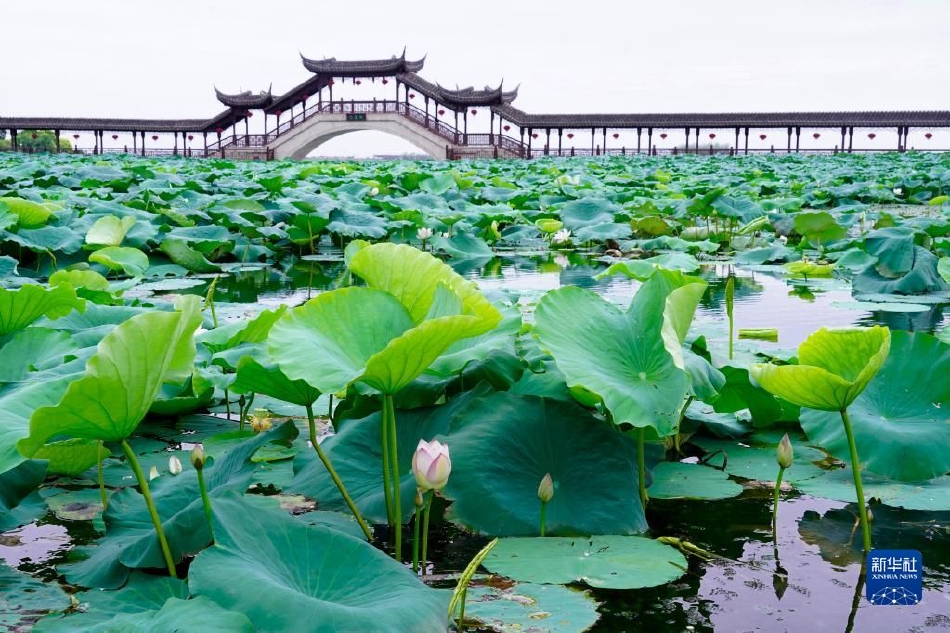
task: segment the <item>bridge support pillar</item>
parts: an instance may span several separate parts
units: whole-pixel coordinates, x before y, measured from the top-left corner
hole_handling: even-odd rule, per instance
[[[747,156],[748,155],[748,151],[749,137],[750,130],[747,126],[744,131],[744,152]]]
[[[55,130],[56,148],[56,153],[60,153],[61,149],[60,138],[60,130]]]
[[[649,128],[648,129],[648,154],[652,154],[653,152],[653,146],[652,142],[653,128],[651,127]]]
[[[788,127],[787,130],[787,135],[788,139],[787,146],[787,153],[791,153],[791,143],[792,131],[792,127]]]
[[[637,154],[641,153],[641,140],[642,128],[638,127],[637,130]]]
[[[796,153],[800,151],[800,145],[801,127],[796,127],[796,134],[795,149]]]
[[[690,128],[688,127],[686,128],[685,129],[685,153],[689,154],[689,146]]]
[[[853,148],[853,144],[854,128],[850,126],[849,131],[848,153],[852,153]]]

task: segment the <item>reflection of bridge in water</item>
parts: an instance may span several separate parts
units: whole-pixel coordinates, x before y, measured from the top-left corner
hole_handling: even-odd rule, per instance
[[[377,130],[403,138],[435,158],[531,158],[548,155],[612,155],[638,153],[698,153],[906,151],[912,128],[925,149],[933,135],[930,130],[950,127],[950,111],[624,114],[529,114],[513,106],[518,90],[505,91],[503,87],[451,89],[427,81],[419,75],[425,60],[410,61],[403,55],[384,60],[350,61],[302,59],[310,78],[278,97],[268,92],[230,95],[216,90],[217,97],[228,109],[209,119],[171,120],[0,116],[0,129],[9,130],[12,150],[25,150],[18,137],[23,131],[53,130],[59,148],[62,133],[72,133],[75,141],[92,132],[94,143],[87,153],[131,153],[145,155],[175,155],[256,159],[302,158],[328,140],[354,131]],[[367,82],[395,85],[394,98],[344,99],[340,93],[348,84],[357,87]],[[871,150],[853,148],[856,128],[873,141],[877,130],[896,130],[897,146]],[[487,129],[469,132],[470,118],[487,109],[489,114]],[[249,121],[256,110],[264,115],[264,133],[250,134]],[[685,140],[679,147],[661,147],[672,131]],[[811,148],[801,148],[802,129],[812,136]],[[131,133],[132,145],[115,146],[121,135],[126,141]],[[173,147],[157,147],[159,138],[166,142],[171,134]],[[749,147],[750,132],[757,147]]]

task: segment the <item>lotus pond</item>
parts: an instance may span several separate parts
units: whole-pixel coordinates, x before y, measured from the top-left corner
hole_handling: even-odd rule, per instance
[[[944,307],[950,302],[950,156],[908,153],[875,155],[571,159],[524,162],[240,163],[133,158],[0,156],[0,556],[0,624],[8,630],[354,631],[923,630],[950,628],[950,348]],[[907,606],[877,607],[864,599],[865,549],[919,549],[925,562],[923,599]]]

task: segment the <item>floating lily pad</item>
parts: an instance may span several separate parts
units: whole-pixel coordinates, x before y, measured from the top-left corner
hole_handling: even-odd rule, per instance
[[[686,571],[687,561],[678,550],[653,539],[634,536],[597,536],[572,538],[562,537],[502,538],[484,560],[484,566],[491,571],[524,582],[548,584],[564,584],[580,581],[595,588],[630,589],[658,586],[676,579]]]
[[[761,443],[757,442],[755,446],[750,445],[748,440],[718,440],[700,437],[690,440],[708,452],[708,464],[722,468],[725,463],[725,473],[759,481],[774,481],[778,473],[778,464],[776,458],[776,448],[781,436],[777,434],[760,436]],[[793,466],[786,470],[784,480],[790,483],[795,483],[824,475],[827,471],[818,466],[815,462],[824,462],[828,458],[823,451],[806,445],[801,435],[790,433],[794,452]]]
[[[653,469],[653,484],[649,487],[648,492],[651,498],[666,499],[697,499],[710,500],[723,499],[737,496],[744,490],[741,485],[729,479],[729,475],[721,470],[707,466],[677,462],[662,462]]]
[[[886,505],[913,510],[945,511],[950,510],[950,476],[944,476],[924,482],[910,483],[891,480],[863,473],[862,478],[864,493],[867,498],[876,498]],[[830,472],[824,476],[796,483],[797,487],[803,492],[816,496],[846,502],[851,502],[856,500],[853,478],[850,468],[843,468]]]
[[[483,626],[500,633],[513,633],[517,631],[529,631],[533,633],[577,633],[588,630],[598,620],[597,603],[588,593],[561,586],[524,583],[518,583],[513,587],[505,588],[474,586],[467,591],[465,616],[467,622],[471,619],[478,620]]]

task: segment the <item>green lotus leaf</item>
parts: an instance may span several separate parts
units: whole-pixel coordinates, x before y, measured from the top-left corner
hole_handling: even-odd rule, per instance
[[[214,508],[215,545],[197,556],[190,566],[189,586],[193,594],[209,598],[222,607],[243,612],[258,630],[359,631],[401,632],[445,630],[449,594],[426,587],[409,569],[366,542],[323,526],[310,526],[283,513],[275,506],[265,510],[259,504],[251,505],[235,495],[217,499]],[[253,522],[246,520],[249,515],[256,517]]]
[[[743,491],[743,487],[729,478],[728,474],[718,469],[700,465],[677,462],[660,462],[653,470],[653,484],[647,489],[651,499],[692,499],[715,500],[738,496]]]
[[[549,234],[553,234],[560,230],[565,225],[559,220],[547,218],[544,218],[535,220],[535,225],[542,233]]]
[[[18,442],[29,434],[30,419],[35,410],[40,407],[54,405],[59,402],[69,385],[83,374],[76,372],[26,383],[13,389],[5,389],[0,397],[0,474],[24,462],[24,456],[17,448]]]
[[[97,440],[72,439],[65,440],[46,444],[38,449],[33,458],[37,460],[47,460],[49,473],[78,476],[102,459],[108,458],[112,454],[108,449],[100,445]]]
[[[517,583],[512,587],[472,586],[467,590],[465,609],[466,624],[472,618],[481,622],[484,627],[496,631],[529,631],[537,633],[578,633],[588,630],[596,622],[600,615],[597,611],[598,604],[588,593],[557,585],[547,585],[524,583]]]
[[[658,586],[674,580],[683,574],[687,565],[686,560],[677,549],[655,540],[634,536],[595,536],[574,538],[563,537],[501,538],[485,559],[483,565],[490,571],[519,581],[546,584],[564,584],[582,582],[592,587],[610,589],[630,589]]]
[[[135,217],[130,215],[120,218],[114,215],[106,215],[98,219],[92,226],[87,233],[85,239],[86,244],[93,246],[119,246],[122,242],[128,232],[136,223]]]
[[[546,528],[548,533],[558,535],[607,534],[633,534],[643,532],[647,526],[637,493],[636,444],[574,403],[497,393],[473,401],[452,418],[452,430],[445,442],[450,446],[453,468],[445,493],[453,502],[450,513],[453,520],[482,533],[504,536],[526,536],[538,534],[541,508],[537,493],[542,478],[549,473],[554,481],[555,495],[546,507]]]
[[[0,199],[0,203],[6,206],[7,210],[17,216],[17,223],[21,228],[28,229],[33,229],[45,226],[53,210],[49,206],[28,200],[18,198],[4,197]]]
[[[587,197],[568,202],[559,209],[560,217],[566,227],[572,231],[576,231],[581,228],[614,223],[616,215],[623,212],[623,208],[608,199],[593,197]],[[631,231],[629,224],[624,224],[628,236]]]
[[[0,287],[0,338],[26,327],[42,316],[52,319],[63,317],[75,310],[82,313],[85,309],[85,301],[77,297],[74,289],[65,283],[50,289],[32,284],[27,284],[14,291]]]
[[[776,449],[783,433],[774,431],[763,431],[741,440],[715,439],[699,436],[692,437],[690,442],[706,451],[706,463],[715,468],[720,468],[727,474],[758,481],[774,481],[777,474]],[[785,472],[783,480],[797,486],[799,482],[823,476],[828,472],[819,465],[827,462],[827,455],[819,449],[810,446],[801,433],[789,433],[794,451],[794,463]],[[854,498],[853,487],[849,500]]]
[[[892,334],[891,351],[880,370],[849,408],[858,454],[867,471],[889,478],[904,481],[920,481],[934,478],[950,471],[950,412],[942,407],[950,401],[950,346],[927,334],[898,331]],[[838,415],[829,412],[806,410],[801,415],[802,427],[812,442],[823,447],[836,457],[846,461],[850,458],[848,443]]]
[[[932,512],[943,512],[950,511],[950,475],[946,475],[922,482],[903,482],[866,473],[862,474],[864,492],[867,498],[876,498],[886,505],[894,507],[902,507],[908,510],[916,510]],[[801,491],[814,496],[850,503],[854,500],[853,474],[850,468],[841,468],[827,473],[823,476],[800,482],[797,486]]]
[[[679,412],[690,383],[684,364],[681,345],[699,299],[706,287],[703,281],[674,272],[659,270],[642,285],[625,313],[590,290],[567,286],[547,293],[538,304],[534,331],[542,345],[551,352],[569,387],[581,386],[599,395],[613,416],[614,422],[654,428],[662,436],[672,433],[679,419]],[[585,315],[583,322],[578,320],[577,315]]]
[[[387,237],[389,224],[386,219],[373,213],[355,208],[332,210],[330,216],[331,221],[326,228],[330,232],[349,237],[376,239]],[[364,207],[370,209],[367,205],[352,205],[356,207]]]
[[[817,212],[799,212],[794,217],[794,225],[795,231],[804,236],[811,242],[822,242],[839,239],[846,235],[847,230],[836,222],[835,217],[824,211]]]
[[[78,347],[75,341],[67,332],[38,327],[29,327],[12,335],[7,343],[0,348],[3,360],[0,366],[0,383],[18,382],[43,379],[43,371],[62,365],[65,360],[77,352]]]
[[[869,328],[820,329],[799,346],[798,365],[753,364],[749,371],[758,384],[771,393],[799,406],[826,411],[840,411],[846,408],[857,398],[885,362],[890,348],[890,329],[880,326]]]
[[[96,354],[87,363],[85,376],[71,384],[58,405],[39,408],[33,413],[30,424],[30,437],[19,442],[19,449],[25,454],[32,454],[48,439],[56,435],[108,441],[125,440],[141,421],[158,395],[164,382],[181,382],[192,374],[195,351],[193,333],[201,322],[199,297],[184,297],[177,312],[152,312],[135,316],[117,327],[99,342]]]
[[[129,247],[108,246],[91,254],[89,258],[90,262],[102,264],[112,271],[122,270],[126,275],[134,277],[142,277],[149,266],[148,256],[138,249]]]
[[[253,393],[266,395],[287,402],[305,407],[313,404],[321,394],[319,390],[315,389],[303,380],[291,380],[274,364],[267,362],[263,363],[250,356],[246,356],[239,361],[237,369],[237,376],[231,388],[237,393]]]
[[[263,310],[250,320],[243,319],[203,332],[196,337],[196,341],[209,348],[212,352],[219,353],[246,343],[255,344],[265,342],[274,324],[289,309],[285,304],[273,310]]]
[[[947,286],[939,274],[939,259],[925,248],[911,244],[911,260],[908,270],[892,276],[881,272],[884,268],[881,264],[869,266],[854,276],[852,285],[854,294],[895,294],[916,295],[922,293],[934,293],[946,290]]]
[[[79,626],[82,631],[90,633],[112,633],[118,631],[133,633],[150,633],[154,631],[168,631],[200,633],[251,633],[255,630],[248,618],[242,613],[226,610],[211,600],[202,597],[187,599],[172,597],[163,604],[160,609],[127,613],[114,613],[108,618],[96,621],[80,617],[63,619],[72,626]],[[65,629],[44,628],[37,631]]]
[[[208,261],[202,253],[192,248],[186,241],[178,239],[165,239],[160,245],[160,250],[166,254],[174,263],[184,267],[190,271],[200,273],[212,273],[221,270],[218,265]]]
[[[29,523],[46,511],[45,502],[36,491],[46,478],[47,470],[46,462],[39,460],[28,460],[15,467],[0,474],[0,531],[8,531]]]
[[[52,612],[59,612],[67,608],[70,604],[69,596],[55,583],[45,582],[11,568],[0,562],[0,587],[3,587],[3,607],[0,611],[0,628],[9,631],[29,630],[40,615]]]
[[[806,261],[803,260],[784,264],[783,269],[789,273],[792,277],[831,277],[835,267],[835,263],[825,264],[820,264],[816,262]]]

